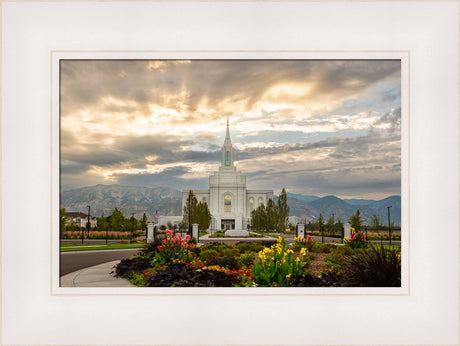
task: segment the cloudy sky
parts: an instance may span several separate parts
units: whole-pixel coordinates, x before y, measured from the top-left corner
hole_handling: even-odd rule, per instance
[[[246,174],[248,189],[273,189],[276,195],[285,186],[288,192],[320,196],[333,195],[343,198],[367,198],[378,199],[401,193],[401,66],[398,60],[199,60],[107,61],[61,61],[61,185],[63,190],[98,184],[111,184],[172,187],[178,189],[208,189],[209,176],[220,165],[220,150],[224,140],[228,116],[237,169]]]

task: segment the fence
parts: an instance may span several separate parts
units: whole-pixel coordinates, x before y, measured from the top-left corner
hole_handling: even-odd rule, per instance
[[[89,231],[83,230],[84,239],[131,239],[133,235],[130,231]],[[61,234],[61,239],[82,239],[82,231],[80,230],[78,231],[66,231]],[[137,230],[133,232],[135,237],[143,235],[145,236],[145,231],[139,230],[141,231]]]

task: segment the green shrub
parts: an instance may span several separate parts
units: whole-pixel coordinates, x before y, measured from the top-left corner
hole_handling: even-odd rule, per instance
[[[255,260],[256,253],[252,251],[248,251],[240,255],[240,256],[238,259],[238,263],[240,267],[243,267],[252,266]]]
[[[344,265],[347,259],[347,256],[352,255],[353,251],[350,247],[340,246],[333,249],[332,248],[330,252],[324,259],[325,263],[324,264],[324,268],[330,268],[335,267],[333,268],[339,269]]]
[[[301,250],[304,246],[305,248],[305,243],[299,242],[295,242],[291,247],[293,251],[297,252]]]
[[[331,246],[331,244],[325,244],[317,242],[316,241],[314,245],[312,248],[311,252],[322,253],[330,253],[331,251],[335,246]]]
[[[217,250],[213,249],[204,249],[206,250],[201,250],[200,254],[200,258],[202,261],[206,261],[211,257],[213,256],[216,257],[220,254],[219,253]]]
[[[219,255],[222,257],[238,257],[239,255],[239,253],[237,249],[235,248],[225,248],[221,250],[220,249]]]
[[[240,242],[236,244],[236,247],[240,253],[251,252],[258,252],[264,249],[264,245],[261,244],[261,242]],[[272,245],[271,243],[270,247]]]

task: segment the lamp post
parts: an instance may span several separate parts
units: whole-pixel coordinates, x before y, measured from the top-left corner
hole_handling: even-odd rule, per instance
[[[332,234],[335,235],[335,222],[334,218],[335,214],[334,213],[330,214],[332,215],[332,222],[333,220],[332,227]]]
[[[131,220],[131,241],[133,241],[134,237],[134,213],[132,213]]]
[[[388,212],[388,228],[389,230],[390,246],[392,245],[391,234],[390,216],[390,208],[393,206],[387,206]]]
[[[79,215],[80,222],[79,222],[81,229],[81,242],[83,245],[84,241],[84,226],[83,228],[81,218],[83,213],[81,211],[80,213],[80,217]]]
[[[87,235],[89,239],[90,225],[90,207],[89,205],[87,206],[88,210],[87,225]]]
[[[188,207],[188,229],[188,233],[192,238],[192,234],[191,217],[191,190],[189,190]]]

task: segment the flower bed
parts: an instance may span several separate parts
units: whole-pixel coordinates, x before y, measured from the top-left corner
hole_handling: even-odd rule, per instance
[[[128,279],[137,286],[158,287],[314,287],[361,286],[368,287],[376,284],[383,287],[400,285],[400,251],[396,249],[376,248],[372,246],[368,249],[357,247],[317,243],[312,236],[307,239],[297,238],[292,246],[287,245],[283,238],[279,237],[276,243],[258,242],[243,242],[236,244],[210,243],[198,247],[190,243],[190,236],[183,237],[167,229],[165,239],[156,241],[152,244],[148,244],[138,256],[122,261],[115,269],[116,275]],[[364,269],[366,273],[365,278],[359,274]],[[386,274],[380,278],[382,272]]]

